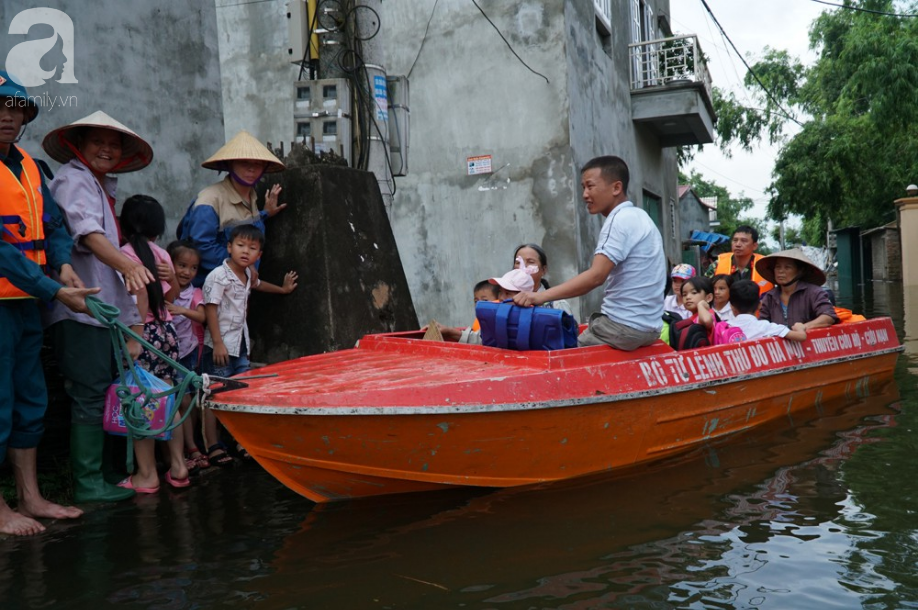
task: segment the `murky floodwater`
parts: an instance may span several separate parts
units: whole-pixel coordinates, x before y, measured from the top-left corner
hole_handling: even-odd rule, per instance
[[[55,523],[42,537],[0,540],[0,608],[252,608],[607,608],[640,609],[689,608],[918,608],[918,455],[913,438],[918,421],[918,353],[900,357],[895,382],[843,404],[832,404],[679,460],[614,477],[594,477],[535,489],[410,495],[320,508],[288,491],[254,465],[204,475],[193,488],[96,509],[75,524]],[[902,293],[881,284],[855,304],[871,313],[889,312],[902,324]]]

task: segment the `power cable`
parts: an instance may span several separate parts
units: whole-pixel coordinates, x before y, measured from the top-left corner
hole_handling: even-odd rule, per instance
[[[410,78],[412,72],[420,56],[427,38],[431,22],[434,16],[435,11],[437,7],[439,0],[435,0],[435,2],[429,17],[421,43],[417,54],[407,74],[407,78]]]
[[[918,17],[918,14],[905,14],[891,13],[849,5],[838,4],[824,0],[810,0],[810,1],[821,4],[853,11],[900,18],[913,18]]]
[[[243,2],[231,4],[219,5],[218,4],[215,8],[219,9],[233,7],[255,4],[267,2],[275,2],[279,0],[250,0]]]
[[[784,108],[765,85],[745,59],[717,19],[708,5],[706,0],[700,0],[700,1],[714,22],[749,72],[760,86],[767,96],[788,118],[802,128],[803,124],[795,118],[791,117],[791,113]]]
[[[516,52],[511,45],[493,22],[475,0],[471,0],[475,6],[488,22],[497,32],[500,37],[505,43],[512,53],[528,70],[544,79],[549,85],[550,83],[549,79],[544,75],[536,71],[527,64]]]

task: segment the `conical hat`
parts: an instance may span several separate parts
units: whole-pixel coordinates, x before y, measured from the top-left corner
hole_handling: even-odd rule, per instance
[[[104,128],[123,134],[122,160],[110,173],[122,173],[140,170],[150,164],[153,158],[153,151],[150,145],[133,131],[104,112],[98,111],[90,115],[65,126],[53,130],[46,135],[42,143],[43,148],[52,159],[65,164],[77,156],[79,142],[78,138],[81,129],[94,128]]]
[[[765,279],[774,285],[775,281],[774,268],[778,258],[790,259],[800,263],[804,270],[800,280],[818,286],[822,286],[826,281],[825,273],[815,264],[798,248],[797,248],[777,252],[761,258],[756,262],[755,267],[759,274]]]
[[[265,173],[279,172],[286,169],[284,164],[253,136],[243,129],[201,165],[205,168],[223,171],[229,170],[228,162],[244,160],[267,162]]]

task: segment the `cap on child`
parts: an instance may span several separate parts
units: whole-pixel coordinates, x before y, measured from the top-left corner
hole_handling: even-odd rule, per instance
[[[518,292],[523,291],[533,291],[534,283],[532,276],[522,269],[513,269],[502,276],[488,279],[490,283],[498,285],[508,291]]]
[[[672,270],[671,275],[672,278],[679,278],[685,280],[690,278],[695,277],[696,273],[695,268],[688,264],[683,263],[675,266]]]

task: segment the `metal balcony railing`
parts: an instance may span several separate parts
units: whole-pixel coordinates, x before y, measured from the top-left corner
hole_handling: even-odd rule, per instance
[[[632,90],[663,86],[683,82],[693,82],[702,84],[709,100],[711,99],[711,78],[696,35],[685,35],[630,44],[629,49],[631,60],[631,86]]]

